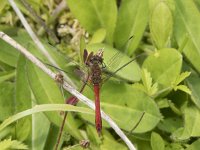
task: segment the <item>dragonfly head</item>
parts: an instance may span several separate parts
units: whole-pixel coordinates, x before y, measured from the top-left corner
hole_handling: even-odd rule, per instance
[[[98,52],[90,58],[90,63],[94,64],[95,63],[99,64],[100,66],[103,62],[103,50],[101,49],[99,50],[98,51]]]

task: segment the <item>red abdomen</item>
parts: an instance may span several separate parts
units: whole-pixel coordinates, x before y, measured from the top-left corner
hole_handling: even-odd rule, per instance
[[[94,85],[94,89],[95,99],[95,119],[96,129],[99,135],[101,134],[102,126],[101,114],[100,109],[100,98],[99,94],[100,92],[100,88],[98,84],[96,85]]]

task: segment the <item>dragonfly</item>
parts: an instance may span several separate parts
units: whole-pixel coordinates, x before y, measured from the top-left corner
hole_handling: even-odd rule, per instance
[[[102,122],[100,104],[100,91],[102,84],[108,80],[113,76],[119,71],[134,61],[139,57],[140,57],[147,54],[143,53],[139,55],[129,61],[120,67],[112,73],[109,73],[107,77],[106,75],[106,78],[103,78],[103,71],[104,73],[106,67],[104,62],[103,55],[103,49],[99,49],[96,53],[92,52],[89,53],[86,49],[84,49],[83,56],[83,62],[87,69],[87,73],[84,73],[84,72],[80,70],[76,70],[77,74],[79,74],[79,76],[85,76],[85,78],[83,80],[83,84],[79,92],[82,93],[87,84],[90,83],[92,84],[92,88],[94,92],[95,106],[95,124],[96,130],[99,136],[101,135],[102,129]],[[58,137],[55,150],[56,149],[57,149],[61,139],[62,133],[67,115],[67,113],[65,112],[63,120]],[[72,96],[66,100],[66,104],[76,105],[78,103],[78,99],[74,96]],[[119,54],[121,54],[121,52],[118,52],[111,58],[113,62],[120,57],[123,57]],[[57,74],[56,79],[57,81],[62,83],[63,78],[61,74]],[[56,68],[62,71],[64,71],[58,68]],[[111,63],[110,61],[110,65],[112,65]]]

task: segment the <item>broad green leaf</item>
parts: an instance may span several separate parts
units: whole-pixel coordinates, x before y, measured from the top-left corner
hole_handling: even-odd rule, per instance
[[[149,56],[144,62],[142,67],[147,69],[151,74],[152,77],[154,81],[166,87],[171,86],[172,83],[176,80],[180,73],[182,65],[182,57],[180,53],[174,49],[170,48],[164,48],[166,49],[162,49],[152,55]]]
[[[64,103],[64,100],[56,82],[53,80],[46,74],[38,68],[33,64],[31,62],[27,62],[27,70],[29,81],[30,86],[32,90],[37,101],[37,104],[53,104]],[[59,112],[56,113],[50,112],[46,113],[45,113],[50,121],[52,122],[58,126],[62,125],[61,124],[62,119],[60,114],[59,113]],[[65,127],[73,136],[79,139],[81,138],[81,137],[80,133],[76,127],[70,125],[70,122],[73,122],[73,117],[71,121],[71,119],[68,119]]]
[[[130,132],[137,123],[139,122],[139,125],[137,127],[133,132],[136,133],[143,133],[148,131],[152,129],[157,125],[161,118],[158,107],[157,106],[153,100],[146,94],[143,91],[139,90],[133,86],[127,85],[123,83],[119,84],[113,82],[109,82],[107,83],[102,87],[100,95],[101,95],[101,108],[123,129]],[[88,87],[84,92],[89,97],[94,100],[94,97],[93,92]],[[94,123],[94,117],[92,116],[85,115],[81,115],[83,118],[88,120],[93,123]],[[103,126],[108,127],[110,126],[104,122],[103,121]],[[141,117],[143,113],[145,113],[141,121],[140,122],[139,121]]]
[[[13,83],[7,82],[4,82],[0,83],[0,111],[1,109],[0,117],[0,121],[2,121],[8,117],[9,116],[13,114],[14,110],[14,87]]]
[[[182,126],[183,125],[183,121],[179,118],[175,117],[170,117],[172,118],[168,118],[161,120],[159,124],[158,123],[158,128],[163,131],[165,132],[172,133]]]
[[[152,132],[151,137],[151,144],[152,150],[165,150],[165,146],[164,141],[161,136],[157,133],[156,132]]]
[[[104,149],[108,150],[107,149],[111,150],[120,149],[125,149],[127,150],[127,147],[125,145],[121,144],[118,142],[116,140],[110,132],[104,129],[102,131],[102,137],[99,137],[99,136],[96,131],[96,128],[95,127],[91,125],[87,125],[87,131],[88,139],[90,142],[91,143],[90,146],[91,149]]]
[[[55,145],[57,144],[58,135],[59,135],[60,128],[54,125],[55,124],[50,124],[50,127],[48,131],[48,135],[46,140],[44,149],[47,150],[53,150],[55,149]],[[61,137],[60,144],[61,147],[63,141]],[[57,148],[60,149],[60,147]]]
[[[22,119],[17,122],[16,123],[15,127],[16,131],[16,138],[21,141],[25,141],[28,142],[26,141],[30,142],[32,140],[31,136],[32,126],[31,118],[26,118]]]
[[[189,40],[183,50],[183,52],[187,58],[196,69],[200,72],[200,59],[199,61],[200,53],[200,45],[199,40],[200,42],[200,37],[198,36],[200,33],[200,21],[199,19],[200,15],[199,11],[196,6],[194,2],[195,1],[187,1],[177,0],[175,1],[176,5],[175,17],[174,21],[175,21],[174,29],[175,27],[174,34],[176,39],[179,45],[181,45],[184,40],[184,37],[187,35],[189,38]]]
[[[1,61],[6,64],[11,66],[14,67],[16,66],[19,53],[17,50],[10,45],[5,42],[2,40],[0,40],[1,49],[0,50],[0,61]]]
[[[123,150],[127,150],[127,147],[124,145],[120,143],[114,139],[112,139],[106,136],[102,137],[104,138],[103,143],[100,147],[100,149],[105,150],[114,150],[118,149]]]
[[[12,79],[15,75],[15,71],[10,71],[8,72],[0,72],[0,83],[7,80]]]
[[[31,139],[32,137],[31,143],[32,149],[38,150],[36,149],[40,150],[44,149],[46,138],[47,140],[48,133],[50,129],[50,123],[46,116],[42,113],[35,113],[37,114],[32,114],[32,134]]]
[[[163,1],[160,0],[149,0],[149,8],[151,15],[153,11],[157,5],[161,2]]]
[[[99,146],[102,142],[100,137],[99,137],[95,127],[91,125],[87,125],[86,128],[88,136],[89,142],[90,140],[92,144],[93,143],[95,145]]]
[[[200,135],[200,130],[199,126],[200,122],[200,110],[198,109],[194,106],[189,106],[185,108],[184,113],[184,128],[181,128],[177,130],[177,131],[173,133],[173,138],[177,140],[186,140],[192,137],[199,137]]]
[[[17,64],[16,77],[15,82],[16,80],[15,89],[15,104],[16,112],[19,112],[23,110],[31,108],[32,104],[31,93],[28,83],[26,68],[26,60],[24,56],[22,55],[20,55]],[[16,137],[21,141],[27,140],[28,135],[29,137],[30,142],[32,140],[30,135],[31,133],[31,126],[32,128],[31,121],[31,117],[18,121],[16,124]]]
[[[165,150],[184,150],[184,146],[180,143],[171,143],[166,145]]]
[[[200,14],[196,6],[195,5],[194,1],[188,1],[184,2],[180,0],[176,0],[178,1],[175,1],[177,10],[176,13],[180,18],[182,24],[180,24],[181,28],[185,28],[193,43],[198,50],[199,48],[199,39],[198,35],[200,31],[199,28],[200,21],[198,19],[200,15]]]
[[[106,34],[106,30],[104,28],[100,28],[102,29],[98,29],[93,35],[92,38],[89,43],[89,44],[100,43],[104,41]]]
[[[200,85],[200,79],[198,75],[196,75],[192,74],[188,79],[186,79],[187,84],[190,90],[192,91],[191,98],[195,105],[199,108],[200,108],[200,87],[199,89]]]
[[[16,74],[15,96],[16,104],[16,111],[18,112],[26,109],[31,108],[32,104],[31,93],[29,86],[27,75],[26,68],[26,58],[22,55],[20,55],[18,60]]]
[[[8,137],[12,134],[13,130],[13,126],[11,126],[4,128],[0,133],[0,140],[4,139]]]
[[[172,28],[173,24],[172,15],[168,6],[165,2],[159,2],[155,7],[152,12],[152,14],[150,20],[150,29],[151,35],[156,46],[159,49],[166,48],[169,43],[169,39],[172,32]]]
[[[107,65],[106,69],[109,69],[107,70],[113,72],[115,71],[122,66],[131,60],[129,57],[113,48],[112,47],[105,44],[91,44],[93,45],[88,45],[87,48],[89,51],[93,51],[96,52],[100,49],[103,49],[104,51],[103,57],[106,67]],[[139,81],[141,77],[140,73],[140,69],[138,63],[137,65],[136,61],[134,61],[119,71],[116,75],[125,80],[133,82],[135,81]],[[112,63],[117,63],[117,65],[113,66],[109,64],[110,60],[114,57],[117,55],[116,59],[115,57]]]
[[[28,146],[19,141],[16,140],[6,139],[2,141],[0,141],[0,146],[2,150],[15,149],[28,149]]]
[[[19,29],[18,27],[14,26],[7,25],[3,24],[5,25],[0,24],[0,30],[12,37],[17,35],[17,33]],[[5,0],[1,0],[3,1]],[[1,1],[0,3],[2,3]],[[2,18],[3,18],[3,17],[2,16]]]
[[[130,56],[135,51],[139,44],[145,30],[147,24],[148,18],[148,1],[146,0],[139,0],[141,1],[135,0],[123,0],[125,1],[121,1],[121,6],[120,4],[119,12],[115,34],[114,41],[117,48],[123,50],[121,51],[127,52]],[[133,38],[129,40],[129,39],[132,35],[133,37]]]
[[[85,29],[88,30],[89,33],[93,33],[100,28],[105,28],[106,30],[106,41],[111,44],[112,44],[113,40],[113,33],[114,33],[117,16],[117,8],[116,1],[114,0],[110,0],[108,3],[107,0],[100,0],[102,1],[96,0],[80,0],[82,1],[76,0],[67,0],[67,3],[71,11]]]
[[[186,150],[199,150],[200,144],[200,139],[197,139],[196,141],[192,143],[189,147],[186,148]]]

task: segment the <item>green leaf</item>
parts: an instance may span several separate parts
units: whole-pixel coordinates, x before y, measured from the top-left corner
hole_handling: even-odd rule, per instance
[[[57,143],[58,136],[60,131],[60,128],[54,125],[55,124],[50,124],[49,130],[48,131],[48,135],[46,140],[45,145],[43,149],[46,150],[51,150],[55,149],[55,147]],[[61,148],[63,142],[63,138],[61,137],[60,143],[58,147],[58,149],[62,149]]]
[[[93,35],[92,38],[89,43],[90,44],[100,43],[104,41],[106,34],[106,30],[104,28],[100,28],[102,29],[98,29]]]
[[[200,46],[199,42],[199,37],[198,35],[200,32],[199,28],[200,22],[198,19],[200,15],[200,14],[194,2],[195,1],[188,1],[184,2],[180,0],[176,0],[178,1],[175,1],[177,10],[176,13],[177,13],[177,17],[179,16],[183,24],[180,25],[184,27],[180,27],[183,28],[185,28],[193,43],[198,50],[199,52]]]
[[[180,73],[182,65],[182,57],[180,53],[176,50],[171,48],[164,48],[166,49],[162,49],[152,55],[149,56],[144,62],[142,67],[147,69],[151,74],[152,77],[154,81],[162,85],[162,86],[169,87],[176,80]]]
[[[169,8],[165,2],[159,2],[155,7],[152,12],[152,14],[150,20],[150,28],[151,34],[157,48],[160,49],[167,47],[167,46],[169,43],[169,39],[172,32],[172,28],[173,24],[172,15]]]
[[[190,146],[185,149],[186,150],[198,150],[200,146],[200,139],[197,139],[197,140],[190,145]]]
[[[164,141],[161,136],[157,133],[156,132],[152,132],[151,137],[151,144],[152,150],[165,150],[165,146]]]
[[[31,108],[32,104],[31,93],[29,86],[27,75],[26,68],[26,58],[22,55],[20,55],[18,60],[16,74],[16,80],[15,89],[16,111],[18,112],[26,109]]]
[[[166,118],[160,121],[159,125],[158,123],[158,128],[163,131],[165,132],[172,133],[176,131],[176,130],[182,126],[183,126],[183,122],[182,119],[175,117],[169,117],[171,118]]]
[[[105,68],[109,70],[107,71],[113,72],[115,71],[123,65],[131,60],[129,57],[122,53],[121,53],[112,47],[105,44],[90,44],[92,45],[88,45],[87,48],[90,52],[91,51],[97,52],[98,50],[103,48],[104,50],[103,58],[104,58],[105,65],[108,66]],[[140,69],[138,63],[137,65],[136,61],[134,61],[128,65],[119,71],[118,71],[116,75],[125,80],[133,82],[135,81],[139,81],[141,77]],[[114,63],[118,63],[118,64],[114,66],[110,66],[109,61],[117,54],[118,58],[117,56],[114,60]]]
[[[15,75],[15,71],[10,71],[8,72],[0,72],[0,83],[7,80],[12,79]]]
[[[101,90],[101,107],[122,129],[127,131],[130,132],[140,119],[143,113],[145,113],[142,119],[137,127],[133,132],[136,133],[143,133],[149,131],[155,127],[161,119],[161,114],[160,116],[159,110],[156,104],[147,94],[140,90],[139,90],[133,86],[128,85],[121,83],[121,84],[113,82],[109,82],[104,84]],[[86,95],[92,99],[94,97],[93,93],[90,88],[86,88],[84,92]],[[85,115],[80,115],[84,118],[92,123],[94,123],[94,118],[93,116]],[[107,123],[103,121],[103,126],[106,127],[110,127]]]
[[[1,109],[0,117],[0,121],[4,120],[5,119],[9,116],[13,114],[14,110],[14,87],[13,83],[7,82],[4,82],[0,83],[0,111]]]
[[[0,40],[1,49],[0,50],[0,61],[2,61],[4,63],[13,67],[17,66],[16,65],[19,53],[17,50],[10,45],[2,40]]]
[[[180,90],[185,92],[189,94],[190,96],[192,92],[191,91],[186,85],[177,85],[179,86],[175,86],[174,88],[175,92],[176,90]]]
[[[31,93],[28,83],[28,81],[26,71],[26,61],[25,57],[21,54],[19,57],[17,64],[15,84],[15,104],[16,112],[19,112],[23,110],[31,108],[32,104]],[[31,127],[32,129],[31,117],[27,118],[25,118],[21,120],[16,123],[16,137],[21,141],[27,140],[31,141],[32,140],[30,135],[32,130]]]
[[[170,100],[168,100],[168,102],[169,106],[174,113],[178,115],[182,115],[182,113],[180,109]]]
[[[175,82],[175,85],[178,85],[179,84],[189,76],[190,76],[191,72],[186,71],[186,72],[181,73],[177,78]]]
[[[4,12],[2,11],[6,6],[7,4],[8,6],[8,1],[0,0],[1,5],[0,8],[0,13]]]
[[[200,110],[198,109],[194,106],[187,106],[184,111],[184,128],[180,128],[175,132],[174,132],[172,137],[174,138],[172,139],[181,140],[186,140],[192,137],[199,137],[200,135],[200,130],[199,126],[200,122],[199,117],[200,119]]]
[[[5,120],[3,122],[0,126],[0,131],[1,131],[6,127],[12,123],[20,119],[29,115],[31,115],[35,113],[51,111],[69,111],[82,113],[86,113],[92,115],[93,115],[93,111],[87,108],[83,108],[75,106],[74,106],[67,104],[44,104],[42,105],[37,105],[30,109],[23,111],[12,116],[11,116]]]
[[[88,136],[89,141],[92,141],[90,142],[98,146],[102,143],[101,138],[99,137],[95,127],[91,125],[87,125],[86,128]]]
[[[100,149],[105,150],[114,150],[118,149],[123,150],[127,150],[127,147],[124,145],[120,143],[114,139],[109,138],[108,136],[104,136],[103,139],[104,137],[103,143],[104,144],[100,145]]]
[[[121,5],[120,5],[116,28],[115,32],[115,36],[114,41],[117,48],[122,50],[122,51],[126,52],[131,55],[135,51],[139,44],[145,30],[147,24],[148,18],[148,1],[146,0],[139,0],[141,1],[135,0],[123,0],[125,1],[121,1]],[[131,40],[127,41],[132,35],[133,37]]]
[[[160,109],[162,108],[166,108],[169,107],[168,99],[166,98],[161,99],[163,98],[159,99],[156,99],[156,102]]]
[[[183,150],[185,147],[181,144],[183,143],[169,143],[171,144],[167,144],[165,148],[165,150]]]
[[[96,0],[68,0],[67,3],[71,11],[85,29],[89,31],[87,32],[93,33],[100,28],[105,28],[106,30],[107,35],[106,36],[106,41],[111,44],[112,44],[113,40],[113,33],[114,33],[117,16],[117,10],[116,1],[114,0],[110,0],[108,3],[107,0],[100,0],[102,1]]]
[[[200,87],[199,89],[200,85],[200,79],[198,75],[196,75],[192,74],[188,79],[186,79],[187,84],[189,88],[192,92],[191,95],[191,99],[198,108],[200,108]]]
[[[200,14],[198,9],[196,6],[194,1],[187,1],[178,0],[174,1],[176,5],[176,11],[174,12],[175,18],[175,23],[174,27],[175,29],[174,31],[175,37],[179,45],[181,45],[186,35],[189,37],[189,40],[186,45],[183,51],[183,52],[187,58],[196,69],[200,72],[200,59],[199,61],[200,53],[200,45],[199,40],[200,42],[200,37],[198,36],[200,33],[200,19],[199,21]]]
[[[47,140],[49,129],[50,131],[50,122],[46,116],[45,117],[44,113],[35,113],[37,114],[32,114],[32,130],[31,143],[32,149],[42,149],[40,150],[44,149],[46,138]],[[55,138],[54,140],[56,140]],[[42,129],[44,130],[41,130]]]
[[[144,68],[143,70],[142,68],[142,74],[141,72],[142,76],[142,82],[144,86],[145,90],[146,93],[150,96],[154,95],[157,91],[158,90],[157,87],[157,83],[154,83],[153,85],[151,76],[150,72],[146,71],[148,70]]]
[[[28,146],[20,142],[20,141],[8,139],[4,139],[6,140],[0,141],[0,144],[1,150],[16,149],[28,149]]]

